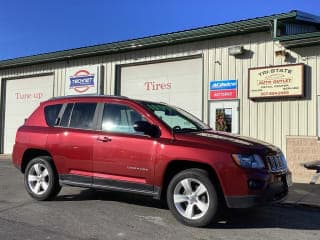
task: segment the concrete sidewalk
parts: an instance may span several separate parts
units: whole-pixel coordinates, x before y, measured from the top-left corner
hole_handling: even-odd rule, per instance
[[[300,206],[304,206],[315,207],[320,208],[320,179],[317,184],[298,183],[294,183],[290,188],[289,190],[289,194],[286,200],[280,203],[281,204],[285,205]],[[11,159],[11,155],[1,155],[0,153],[0,160],[7,160]]]
[[[320,208],[320,182],[317,183],[319,184],[296,183],[295,182],[291,188],[290,186],[288,198],[280,204],[298,205],[303,206],[316,207]]]

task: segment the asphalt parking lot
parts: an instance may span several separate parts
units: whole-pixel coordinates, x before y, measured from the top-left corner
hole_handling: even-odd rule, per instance
[[[297,208],[279,205],[275,205],[248,211],[230,211],[223,216],[219,222],[207,228],[193,228],[184,226],[177,222],[166,208],[162,207],[160,203],[152,199],[123,193],[103,192],[79,188],[64,187],[56,199],[48,202],[38,202],[31,199],[24,189],[23,176],[12,165],[9,160],[0,160],[0,240],[22,239],[29,240],[57,239],[61,240],[68,239],[88,239],[92,240],[101,239],[190,239],[204,240],[221,239],[245,239],[249,240],[268,239],[297,239],[320,240],[320,210],[316,208]]]

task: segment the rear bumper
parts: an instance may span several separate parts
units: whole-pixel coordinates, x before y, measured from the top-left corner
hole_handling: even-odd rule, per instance
[[[18,145],[16,144],[15,143],[13,147],[12,158],[12,162],[15,167],[21,171],[21,166],[22,156],[22,152]]]
[[[238,196],[225,196],[226,203],[229,208],[248,208],[260,205],[265,205],[271,203],[280,202],[286,199],[289,189],[290,184],[291,186],[291,173],[286,174],[281,176],[278,182],[270,183],[260,190],[255,191],[255,194],[250,195]]]

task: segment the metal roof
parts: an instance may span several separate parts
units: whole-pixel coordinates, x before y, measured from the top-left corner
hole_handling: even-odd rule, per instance
[[[101,55],[111,54],[131,51],[139,49],[144,49],[162,46],[208,39],[228,36],[270,29],[273,20],[295,19],[299,16],[303,16],[307,18],[303,13],[295,10],[287,13],[276,14],[268,16],[260,17],[232,22],[228,23],[209,26],[171,33],[152,36],[104,44],[67,50],[60,51],[24,57],[0,61],[0,69],[2,69],[49,62],[66,60],[73,58],[80,58]],[[308,15],[309,17],[313,15]]]

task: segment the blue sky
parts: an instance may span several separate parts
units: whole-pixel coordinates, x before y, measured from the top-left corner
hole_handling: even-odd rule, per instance
[[[209,0],[81,0],[54,0],[50,1],[42,0],[0,0],[0,60],[15,58],[43,53],[87,46],[159,34],[240,20],[296,10],[300,10],[320,16],[320,0],[225,0],[221,1]]]

